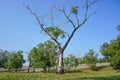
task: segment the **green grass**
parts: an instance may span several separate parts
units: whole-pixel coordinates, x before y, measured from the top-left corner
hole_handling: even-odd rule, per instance
[[[34,73],[18,72],[0,72],[0,80],[120,80],[120,72],[118,73],[110,67],[104,67],[106,68],[102,68],[98,71],[93,71],[89,69],[83,69],[79,71],[81,72],[72,72],[66,73],[63,75],[57,75],[54,73],[38,73],[40,72]]]

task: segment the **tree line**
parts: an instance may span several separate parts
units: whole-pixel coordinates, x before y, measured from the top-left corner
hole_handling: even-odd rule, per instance
[[[22,55],[23,51],[19,51],[15,52],[16,51],[12,52],[6,50],[2,51],[4,50],[0,50],[0,68],[4,68],[9,70],[12,69],[13,69],[17,72],[18,67],[19,69],[23,67],[23,63],[27,62],[26,61],[26,60],[23,59],[23,53]]]

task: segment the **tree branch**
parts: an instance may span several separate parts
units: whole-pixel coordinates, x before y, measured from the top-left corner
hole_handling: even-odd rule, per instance
[[[63,6],[63,9],[60,9],[56,7],[54,8],[61,12],[63,12],[64,15],[67,20],[72,24],[73,28],[75,28],[75,24],[74,23],[70,18],[69,15],[71,14],[67,15]]]
[[[28,6],[24,5],[25,8],[29,10],[29,11],[36,19],[39,25],[43,32],[44,31],[55,43],[56,41],[56,43],[61,49],[61,46],[59,42],[51,35],[44,29],[44,26],[40,21],[37,15],[36,16],[36,12],[35,14],[29,7],[29,4]]]
[[[87,17],[88,13],[88,10],[90,6],[98,1],[99,0],[96,0],[92,2],[88,3],[88,0],[86,0],[86,4],[85,9],[86,7],[85,12],[84,19],[80,25],[79,20],[77,16],[76,17],[77,22],[78,26],[76,27],[72,20],[68,17],[70,16],[67,16],[65,11],[63,6],[63,12],[65,16],[73,26],[74,28],[74,29],[71,34],[70,36],[63,47],[63,52],[67,46],[72,38],[75,32],[84,24],[85,24],[86,21],[94,14],[95,14],[95,12],[91,14],[88,16]]]
[[[86,0],[85,8],[85,12],[84,19],[81,24],[77,24],[79,25],[76,27],[76,29],[80,28],[84,23],[85,25],[85,23],[90,17],[96,13],[97,12],[94,12],[88,16],[88,11],[89,9],[92,5],[93,4],[97,2],[99,0],[95,0],[92,2],[88,3],[88,0]]]
[[[64,51],[72,38],[77,29],[74,29],[68,39],[63,47],[63,53]]]
[[[74,23],[66,13],[64,7],[63,8],[63,13],[67,20],[71,23],[74,28],[75,28],[75,24]]]

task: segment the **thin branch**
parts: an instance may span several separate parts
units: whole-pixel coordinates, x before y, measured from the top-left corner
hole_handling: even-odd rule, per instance
[[[53,23],[54,17],[53,18],[53,13],[50,9],[51,16],[50,14],[51,23],[54,27],[54,21]]]
[[[68,39],[63,47],[63,53],[64,51],[72,38],[77,29],[74,29]]]
[[[66,19],[72,24],[73,28],[75,28],[75,24],[74,23],[70,18],[69,16],[71,16],[69,15],[71,14],[67,15],[63,6],[63,9],[58,9],[60,8],[55,7],[55,9],[63,13]]]
[[[63,13],[64,15],[67,19],[72,25],[74,28],[75,30],[75,24],[74,23],[66,13],[64,7],[63,8]]]
[[[67,36],[69,39],[70,35],[68,33],[62,30]]]
[[[95,14],[97,13],[95,12],[91,13],[87,18],[88,19]]]
[[[100,0],[93,0],[93,1],[89,3],[89,7],[99,1]]]
[[[81,24],[79,24],[76,28],[76,29],[80,28],[84,23],[85,25],[85,22],[93,15],[97,13],[95,12],[94,12],[88,16],[88,11],[89,9],[92,5],[93,4],[97,2],[99,0],[95,0],[92,2],[88,3],[88,0],[86,0],[85,8],[85,12],[84,19]]]
[[[85,4],[86,8],[85,15],[85,20],[87,17],[89,5],[88,4],[88,0],[86,0],[86,6]]]
[[[80,24],[79,22],[80,22],[77,15],[76,16],[77,25],[81,25]]]
[[[70,36],[63,47],[63,52],[67,46],[72,38],[75,32],[84,24],[85,24],[86,21],[94,14],[95,14],[95,12],[91,14],[88,16],[87,17],[88,13],[88,10],[91,5],[97,2],[95,1],[90,3],[90,5],[88,4],[88,0],[86,0],[86,5],[85,12],[84,19],[80,25],[79,20],[77,16],[76,17],[77,22],[78,26],[76,28],[75,26],[71,19],[67,16],[65,11],[63,7],[63,12],[65,16],[74,27],[74,29],[71,34]]]
[[[61,46],[59,42],[50,34],[44,29],[44,26],[40,21],[38,17],[29,7],[29,5],[25,6],[27,5],[24,5],[25,8],[29,10],[32,15],[35,16],[35,17],[37,21],[40,26],[40,27],[52,40],[56,42],[59,47],[61,48]]]

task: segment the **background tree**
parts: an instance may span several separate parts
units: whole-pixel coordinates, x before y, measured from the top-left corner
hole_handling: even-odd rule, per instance
[[[69,66],[70,61],[68,57],[67,57],[65,58],[64,59],[64,64],[69,70],[70,68],[70,64]]]
[[[35,68],[33,66],[35,62],[34,59],[35,55],[37,55],[37,51],[36,47],[33,47],[33,48],[30,52],[28,56],[28,63],[29,61],[28,70],[29,73],[30,67],[33,67],[34,68],[33,71],[34,73],[35,69]]]
[[[120,52],[120,35],[119,35],[116,40],[112,41],[108,48],[108,52],[111,53],[111,65],[112,65],[114,69],[120,70],[120,54],[119,56]]]
[[[9,57],[9,52],[6,50],[4,51],[0,49],[0,67],[5,68],[6,68],[5,65],[8,61]]]
[[[114,55],[111,59],[111,64],[113,67],[113,69],[120,71],[120,50],[118,51],[117,51],[116,55]]]
[[[85,62],[86,63],[89,65],[92,70],[96,70],[97,68],[96,67],[96,63],[98,59],[97,58],[98,54],[97,54],[92,50],[94,49],[90,49],[88,53],[84,56]]]
[[[16,72],[18,68],[22,68],[23,64],[24,62],[25,64],[25,60],[23,58],[23,54],[22,56],[23,51],[20,51],[12,53],[7,63],[6,62],[6,67],[9,69],[15,69]]]
[[[116,39],[110,41],[109,46],[108,44],[105,50],[104,50],[101,51],[104,52],[105,51],[105,55],[106,54],[110,56],[111,67],[112,65],[114,69],[120,70],[120,35],[118,35]],[[117,26],[118,31],[120,31],[120,26]],[[103,45],[104,45],[104,44],[103,43]],[[103,55],[104,55],[104,54],[103,54]]]
[[[64,63],[70,70],[70,67],[75,67],[75,72],[76,70],[76,68],[79,64],[78,58],[75,57],[77,56],[70,54],[68,57],[64,58]]]
[[[117,28],[118,31],[120,31],[120,25],[118,25]]]
[[[43,44],[41,43],[36,46],[38,47],[34,47],[31,51],[28,57],[28,60],[34,68],[42,68],[44,71],[45,73],[47,69],[48,68],[56,66],[55,65],[57,52],[55,51],[57,51],[57,47],[53,42],[48,40],[49,41],[47,41]]]
[[[109,45],[109,44],[105,42],[106,43],[102,43],[104,44],[100,47],[100,51],[105,58],[107,62],[109,61],[110,57],[110,55],[107,50]]]
[[[39,14],[38,16],[34,11],[33,12],[29,6],[24,5],[26,9],[28,9],[30,12],[36,19],[41,29],[41,33],[42,32],[49,36],[50,38],[51,39],[56,43],[59,49],[59,54],[57,67],[57,71],[59,74],[63,74],[64,72],[63,56],[63,54],[66,48],[73,37],[76,31],[78,31],[81,26],[83,26],[90,17],[91,16],[95,13],[90,13],[92,14],[88,15],[88,11],[92,4],[93,4],[98,0],[90,0],[92,1],[86,0],[85,3],[85,5],[83,9],[84,9],[84,14],[82,15],[83,17],[82,19],[84,20],[78,20],[80,19],[80,15],[82,14],[78,14],[79,12],[79,6],[73,6],[69,12],[67,13],[64,7],[61,9],[55,7],[55,9],[59,12],[61,12],[64,16],[62,17],[66,19],[63,19],[70,24],[71,24],[70,30],[71,29],[73,30],[70,32],[66,32],[68,31],[62,30],[62,29],[59,25],[55,25],[54,23],[54,19],[55,19],[51,13],[50,19],[51,18],[50,22],[51,20],[51,25],[47,26],[44,24],[47,24],[43,21],[46,19],[39,18]],[[65,42],[62,46],[60,43],[60,39],[58,38],[65,38]],[[49,19],[48,17],[47,21]],[[81,6],[80,8],[82,8]],[[68,37],[65,37],[66,36]]]

